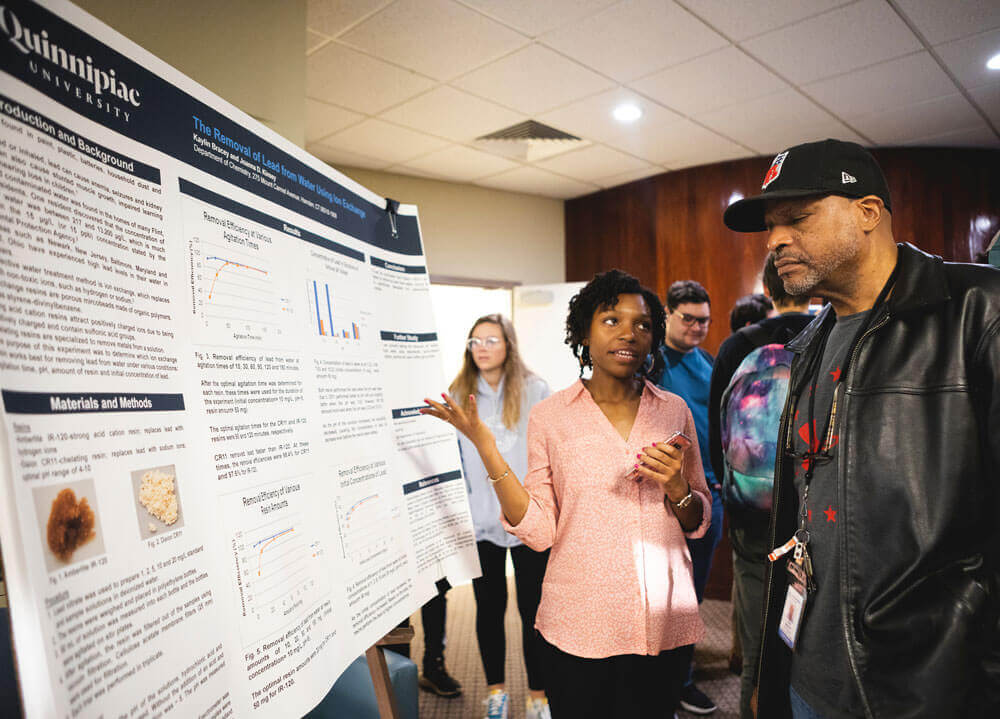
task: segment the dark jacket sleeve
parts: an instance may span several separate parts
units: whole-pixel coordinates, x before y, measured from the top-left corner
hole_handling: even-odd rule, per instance
[[[721,442],[721,404],[722,396],[739,364],[747,353],[745,340],[737,333],[727,338],[720,347],[714,363],[711,378],[708,412],[710,461],[717,481],[721,484],[724,476],[723,457]]]
[[[979,375],[976,391],[983,403],[983,413],[985,420],[981,429],[985,449],[986,477],[992,484],[991,491],[994,507],[993,516],[1000,516],[1000,437],[1000,316],[994,320],[984,337],[977,354]],[[997,716],[1000,711],[1000,548],[991,559],[993,600],[992,635],[982,661],[982,666],[985,683],[981,709],[986,712],[983,716]],[[1000,529],[994,528],[995,535],[991,546],[1000,547]]]

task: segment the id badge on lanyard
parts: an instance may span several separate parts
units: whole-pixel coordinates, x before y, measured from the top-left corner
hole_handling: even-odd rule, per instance
[[[767,558],[773,563],[790,551],[793,555],[787,560],[786,569],[788,576],[788,586],[778,628],[778,634],[788,647],[794,651],[804,618],[810,594],[815,588],[812,563],[808,550],[809,531],[801,527],[790,540],[770,553]]]

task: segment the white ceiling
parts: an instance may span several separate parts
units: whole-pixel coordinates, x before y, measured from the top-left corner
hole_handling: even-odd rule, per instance
[[[832,136],[876,146],[925,145],[1000,147],[1000,71],[988,71],[984,63],[1000,50],[1000,0],[326,0],[309,0],[307,22],[307,150],[333,165],[369,168],[559,198],[573,197],[670,170],[729,159],[772,154],[791,144]],[[531,118],[589,140],[589,145],[535,163],[484,152],[474,138]],[[638,104],[645,114],[634,124],[624,125],[611,118],[611,110],[624,99]]]

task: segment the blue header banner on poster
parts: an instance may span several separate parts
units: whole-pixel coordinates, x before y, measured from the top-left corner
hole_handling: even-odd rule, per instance
[[[35,3],[21,1],[0,7],[0,62],[7,72],[44,94],[93,121],[254,194],[377,247],[406,255],[423,254],[415,216],[397,217],[398,237],[394,240],[386,211],[342,186],[159,77]]]

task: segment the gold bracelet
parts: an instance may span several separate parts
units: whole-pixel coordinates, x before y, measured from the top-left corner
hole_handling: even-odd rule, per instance
[[[510,474],[510,470],[509,465],[505,472],[501,475],[495,478],[491,477],[492,476],[487,475],[487,479],[494,485],[499,482],[505,478]]]

